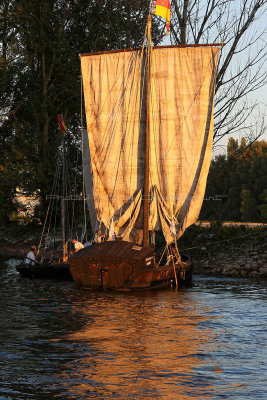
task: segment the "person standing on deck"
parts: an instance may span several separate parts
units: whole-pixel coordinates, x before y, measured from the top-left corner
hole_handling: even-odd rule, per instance
[[[31,265],[35,265],[36,261],[35,256],[36,246],[32,246],[30,251],[28,253],[25,260],[25,264]]]
[[[76,239],[72,239],[72,243],[74,246],[74,251],[71,252],[71,254],[73,254],[84,248],[84,245],[82,243],[77,241]]]

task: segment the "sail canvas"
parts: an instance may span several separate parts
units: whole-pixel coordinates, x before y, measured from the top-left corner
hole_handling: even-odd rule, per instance
[[[170,230],[170,221],[175,218],[177,237],[198,218],[204,195],[212,148],[213,120],[213,102],[217,60],[219,49],[215,47],[174,47],[153,48],[151,56],[150,107],[150,132],[148,132],[150,144],[150,209],[149,230],[163,229],[167,243],[173,240]],[[82,56],[81,60],[88,135],[93,179],[93,192],[97,218],[108,228],[113,217],[115,234],[127,239],[142,227],[142,194],[144,178],[145,106],[145,52],[141,49],[128,51],[111,52]],[[133,235],[132,240],[139,241]]]

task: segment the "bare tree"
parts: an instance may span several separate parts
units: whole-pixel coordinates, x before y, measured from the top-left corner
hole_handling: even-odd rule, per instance
[[[262,87],[266,82],[267,73],[264,64],[266,60],[266,48],[265,25],[262,17],[266,11],[266,0],[172,0],[172,15],[170,28],[172,44],[225,43],[220,55],[218,66],[214,115],[215,119],[214,132],[214,144],[229,134],[234,135],[239,132],[251,140],[254,140],[266,131],[263,106],[257,100],[252,100],[254,92]]]

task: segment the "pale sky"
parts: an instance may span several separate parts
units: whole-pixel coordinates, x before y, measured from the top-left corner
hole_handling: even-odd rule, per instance
[[[266,83],[265,86],[261,88],[256,91],[249,93],[247,98],[251,104],[255,102],[259,103],[258,109],[260,113],[265,119],[265,127],[267,124],[267,119],[266,121],[267,111],[267,96]],[[231,135],[227,135],[227,137],[221,139],[218,143],[214,148],[214,154],[222,153],[226,152],[227,143]],[[264,31],[266,24],[266,11],[256,23],[255,28]],[[245,55],[244,53],[240,53],[240,56],[236,56],[235,61],[236,65],[240,60],[241,65]],[[165,36],[165,37],[162,43],[164,45],[169,45],[171,44],[170,40],[170,36]],[[261,39],[266,46],[267,40],[267,34],[265,28],[265,35]],[[232,136],[240,141],[242,136],[240,132]],[[258,119],[258,113],[256,112],[251,115],[251,121],[256,118]],[[265,134],[260,137],[259,140],[263,140],[263,139],[267,141],[267,131]],[[266,60],[265,62],[265,71],[266,69]]]

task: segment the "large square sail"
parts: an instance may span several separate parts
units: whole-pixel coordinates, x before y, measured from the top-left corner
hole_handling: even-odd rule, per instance
[[[162,229],[167,242],[173,241],[173,237],[169,228],[171,219],[175,220],[178,238],[186,228],[197,220],[203,200],[211,157],[213,130],[213,106],[217,59],[219,51],[218,47],[208,46],[188,47],[170,46],[153,48],[151,54],[149,132],[145,133],[146,105],[146,55],[143,49],[82,55],[81,60],[88,135],[93,179],[93,192],[97,218],[101,222],[108,228],[113,218],[116,235],[120,235],[125,239],[142,227],[142,194],[144,182],[144,157],[145,135],[148,135],[150,144],[149,159],[149,189],[150,197],[149,230]]]

